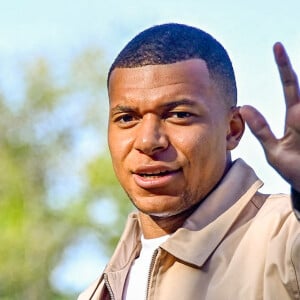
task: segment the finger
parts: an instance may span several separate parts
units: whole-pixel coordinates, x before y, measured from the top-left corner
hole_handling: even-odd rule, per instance
[[[278,68],[281,80],[283,86],[283,90],[286,104],[287,109],[288,108],[300,101],[299,100],[300,98],[299,86],[297,76],[293,69],[288,56],[282,44],[278,42],[274,45],[273,49],[275,58]]]
[[[268,153],[274,148],[277,143],[277,139],[276,138],[270,129],[270,128],[267,122],[261,113],[251,106],[246,105],[242,107],[241,106],[240,112],[243,118],[249,127],[251,131],[256,137],[262,145],[266,153]]]
[[[294,130],[300,135],[300,102],[296,105],[295,105],[289,109],[289,114],[288,114],[286,122],[287,122],[286,126],[289,127]],[[300,139],[300,136],[299,137]]]

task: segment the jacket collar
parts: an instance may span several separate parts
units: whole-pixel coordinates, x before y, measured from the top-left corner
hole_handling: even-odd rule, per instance
[[[126,269],[130,267],[130,263],[135,259],[139,252],[141,248],[141,241],[140,243],[141,235],[141,228],[139,223],[138,216],[136,212],[129,214],[125,228],[113,255],[110,260],[109,264],[105,267],[105,272],[112,271],[112,272],[121,270]]]
[[[192,215],[187,219],[182,228],[178,229],[161,247],[179,259],[193,265],[200,267],[205,263],[208,258],[217,247],[230,229],[239,215],[257,191],[263,184],[258,178],[252,169],[242,160],[238,159],[216,188],[211,192]]]

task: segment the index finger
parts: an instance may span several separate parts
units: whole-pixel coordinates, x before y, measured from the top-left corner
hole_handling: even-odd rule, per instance
[[[297,76],[293,69],[288,56],[282,44],[278,42],[274,46],[273,50],[275,58],[278,68],[283,88],[284,95],[287,109],[288,108],[299,102],[300,97],[299,86]]]

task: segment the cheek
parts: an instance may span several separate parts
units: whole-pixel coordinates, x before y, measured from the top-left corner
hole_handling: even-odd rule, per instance
[[[123,160],[127,155],[131,148],[132,144],[132,135],[122,133],[115,133],[115,131],[111,129],[108,134],[108,142],[109,148],[112,158],[112,160],[118,162],[119,160]]]
[[[176,140],[177,148],[181,149],[183,153],[189,161],[194,163],[200,161],[210,153],[211,145],[211,140],[208,133],[206,132],[200,132],[202,133],[190,131],[189,133],[182,137]]]
[[[136,156],[133,157],[132,153],[133,141],[132,134],[130,135],[124,133],[109,135],[109,146],[111,157],[112,162],[115,174],[123,188],[127,191],[131,188],[132,182],[130,179],[130,171],[132,167],[136,165]]]
[[[189,188],[191,189],[192,193],[195,193],[197,199],[202,199],[210,192],[220,179],[223,176],[226,165],[226,150],[223,142],[216,139],[212,139],[210,135],[198,138],[192,151],[189,155],[190,158],[188,171],[187,176],[189,184]]]
[[[225,163],[226,159],[226,138],[224,134],[220,133],[220,131],[208,130],[200,135],[189,136],[189,142],[185,143],[185,147],[182,147],[184,153],[191,167],[195,173],[201,172],[203,177],[203,172],[214,172],[214,169],[220,167],[222,168]]]

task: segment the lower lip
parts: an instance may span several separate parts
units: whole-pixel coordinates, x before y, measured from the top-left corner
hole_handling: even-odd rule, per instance
[[[177,177],[180,171],[174,171],[163,176],[153,177],[144,177],[137,174],[133,174],[133,177],[135,182],[138,186],[142,188],[147,189],[159,188],[164,187],[171,184],[175,179],[175,177]]]

